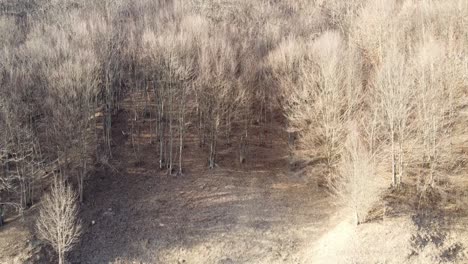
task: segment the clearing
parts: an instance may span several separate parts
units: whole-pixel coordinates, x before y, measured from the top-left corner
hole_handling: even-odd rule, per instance
[[[313,182],[301,178],[290,172],[287,153],[286,134],[269,134],[275,144],[251,145],[246,164],[240,165],[235,154],[237,145],[224,145],[220,148],[218,168],[208,169],[207,154],[199,147],[195,138],[188,138],[185,148],[187,158],[184,162],[186,170],[182,176],[169,175],[158,168],[157,144],[151,144],[143,130],[137,140],[141,155],[140,162],[136,161],[130,140],[120,132],[127,131],[127,119],[132,117],[125,111],[121,111],[114,124],[114,141],[113,158],[109,165],[101,167],[89,182],[86,190],[88,199],[82,207],[82,215],[85,231],[80,244],[69,258],[77,263],[105,263],[112,262],[133,263],[304,263],[296,253],[307,247],[324,232],[334,211],[330,197]]]

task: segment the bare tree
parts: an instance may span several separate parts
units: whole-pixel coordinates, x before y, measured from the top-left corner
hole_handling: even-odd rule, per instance
[[[406,56],[400,52],[396,44],[396,39],[393,39],[386,56],[383,60],[382,66],[378,69],[376,79],[376,87],[381,108],[391,146],[392,185],[398,188],[404,175],[405,157],[405,150],[408,138],[415,126],[410,126],[410,116],[414,110],[415,104],[414,98],[415,92],[412,88],[412,74],[408,66],[408,60]]]
[[[453,111],[453,98],[463,84],[463,67],[460,58],[447,50],[441,41],[437,41],[433,36],[429,36],[422,44],[416,54],[414,63],[415,79],[415,85],[414,89],[417,91],[416,102],[418,134],[418,140],[421,144],[419,155],[423,166],[429,168],[428,178],[423,180],[434,188],[440,174],[440,164],[450,156],[449,139],[452,135],[453,124],[454,120]]]
[[[344,146],[344,150],[341,156],[338,172],[333,180],[332,187],[333,192],[338,196],[339,200],[351,209],[355,218],[355,223],[358,225],[364,222],[368,213],[371,208],[378,200],[382,185],[379,182],[376,169],[377,169],[374,154],[364,142],[357,126],[356,122],[351,122],[348,129],[348,134]]]
[[[53,249],[57,252],[60,264],[64,263],[66,253],[71,250],[73,246],[77,243],[81,233],[81,224],[77,218],[78,214],[77,200],[77,196],[75,192],[61,180],[56,178],[51,188],[50,192],[45,195],[42,200],[42,204],[36,226],[39,237],[51,245]]]
[[[287,115],[290,127],[294,131],[298,131],[300,148],[306,150],[304,154],[310,157],[323,156],[327,166],[328,174],[327,180],[329,180],[339,159],[341,144],[344,134],[344,125],[347,120],[350,109],[347,104],[344,81],[346,77],[343,64],[340,60],[346,47],[343,47],[342,39],[338,32],[326,32],[310,45],[311,53],[300,64],[300,74],[297,81],[298,85],[288,89],[289,93],[287,100]],[[352,96],[360,96],[356,94]]]
[[[14,64],[6,66],[11,68],[8,93],[4,93],[5,99],[1,104],[0,121],[2,137],[2,142],[0,143],[1,159],[3,170],[3,174],[4,184],[13,189],[18,196],[18,203],[21,211],[31,206],[34,202],[34,192],[39,186],[38,172],[42,160],[38,136],[34,121],[35,117],[34,110],[36,106],[34,103],[34,95],[29,92],[31,79],[29,69],[15,69]],[[23,105],[23,101],[30,102],[29,106]]]
[[[75,33],[73,38],[67,38],[53,30],[48,38],[55,39],[59,44],[50,49],[48,57],[44,62],[43,68],[47,73],[48,95],[45,106],[47,106],[50,140],[48,145],[53,145],[57,153],[56,155],[60,162],[63,175],[71,175],[75,177],[81,203],[83,201],[84,181],[92,165],[93,147],[97,142],[97,136],[93,119],[97,107],[98,82],[98,63],[96,55],[92,48],[91,33],[87,26],[88,22],[74,16],[63,18],[65,23],[73,25],[72,29]],[[67,58],[60,59],[60,54]]]
[[[217,147],[218,138],[222,130],[227,128],[225,126],[228,115],[233,115],[239,110],[238,106],[245,100],[245,91],[241,89],[235,73],[238,71],[239,63],[236,56],[237,49],[224,34],[228,33],[223,31],[216,33],[220,35],[204,41],[207,43],[201,43],[201,52],[199,61],[200,75],[198,81],[198,87],[200,109],[203,113],[204,121],[208,125],[205,127],[208,135],[209,145],[209,156],[208,160],[210,169],[216,166]]]

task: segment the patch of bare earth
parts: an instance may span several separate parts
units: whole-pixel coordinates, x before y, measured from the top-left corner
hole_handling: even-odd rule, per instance
[[[45,247],[41,241],[37,239],[34,233],[35,217],[37,211],[34,207],[29,210],[22,217],[18,216],[16,217],[7,217],[5,225],[0,228],[0,263],[10,264],[31,263],[49,263],[54,259],[50,254],[49,248]]]
[[[84,233],[80,243],[70,257],[74,263],[241,263],[300,263],[298,253],[314,239],[318,239],[327,227],[330,216],[334,209],[324,191],[316,187],[316,183],[308,182],[289,173],[284,135],[266,135],[274,138],[274,144],[268,143],[263,146],[251,145],[246,164],[240,165],[235,155],[237,143],[220,147],[218,168],[208,169],[205,150],[199,148],[195,138],[188,138],[185,148],[184,175],[170,175],[158,169],[157,144],[151,144],[142,131],[139,136],[141,160],[137,162],[128,138],[123,138],[119,130],[127,129],[127,113],[122,111],[115,124],[113,160],[109,166],[102,166],[89,182],[87,190],[87,199],[82,207]]]

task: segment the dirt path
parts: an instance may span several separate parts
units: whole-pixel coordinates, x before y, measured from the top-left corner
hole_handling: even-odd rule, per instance
[[[89,184],[87,191],[92,199],[87,200],[81,209],[85,230],[80,246],[71,254],[70,259],[77,263],[139,262],[146,263],[304,263],[298,254],[315,239],[319,238],[328,225],[329,216],[333,212],[324,193],[303,180],[289,175],[285,142],[276,139],[273,146],[251,146],[249,162],[242,167],[235,162],[235,157],[224,153],[237,153],[225,145],[220,153],[220,167],[212,170],[207,169],[205,160],[206,154],[196,144],[194,139],[188,139],[185,164],[188,169],[183,176],[168,176],[157,168],[157,146],[141,142],[142,162],[136,164],[130,143],[117,130],[114,134],[115,147],[111,167],[102,168]],[[116,130],[124,129],[126,114],[122,113],[117,121]]]

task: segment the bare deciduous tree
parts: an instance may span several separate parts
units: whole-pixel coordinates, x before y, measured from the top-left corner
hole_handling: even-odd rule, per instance
[[[78,240],[81,234],[81,224],[77,218],[78,214],[77,200],[77,196],[75,192],[61,180],[56,178],[51,188],[50,192],[45,195],[42,200],[42,204],[36,226],[39,237],[51,245],[53,249],[57,252],[60,264],[64,263],[66,253],[71,250]]]
[[[376,83],[376,87],[381,108],[384,115],[383,119],[386,125],[391,147],[392,184],[397,188],[400,184],[404,175],[405,155],[405,150],[408,138],[414,127],[410,125],[410,118],[415,106],[414,98],[415,92],[412,88],[412,74],[408,66],[408,60],[406,56],[400,52],[396,44],[396,38],[390,47],[388,52],[377,72]]]
[[[367,214],[379,197],[381,185],[379,185],[376,164],[373,154],[363,140],[356,123],[352,122],[349,126],[344,148],[339,165],[338,172],[333,180],[332,189],[339,199],[342,202],[352,210],[357,225],[363,223],[366,219]]]
[[[454,120],[453,111],[455,97],[460,95],[458,92],[463,85],[463,69],[462,62],[458,56],[454,56],[453,51],[447,50],[442,43],[431,36],[426,39],[419,48],[414,60],[415,82],[414,88],[417,92],[416,98],[417,126],[417,137],[421,147],[415,150],[422,150],[418,153],[423,167],[429,168],[428,177],[424,179],[425,183],[435,187],[440,172],[439,167],[441,162],[451,156],[450,155],[449,139],[452,135],[453,124]]]
[[[218,36],[205,40],[206,43],[201,43],[201,47],[199,63],[200,75],[198,80],[198,92],[200,96],[199,100],[200,108],[207,126],[204,126],[208,135],[209,145],[209,156],[208,160],[210,168],[214,168],[216,164],[217,147],[218,139],[222,129],[226,129],[225,125],[225,121],[228,115],[234,115],[239,109],[239,107],[245,99],[245,91],[240,88],[236,73],[239,67],[239,63],[236,54],[238,52],[237,47],[224,35],[229,33],[225,31],[217,32]]]
[[[338,32],[326,32],[310,45],[311,54],[302,61],[300,65],[300,74],[298,77],[298,84],[293,89],[289,88],[289,97],[287,97],[288,106],[287,113],[289,124],[293,129],[299,132],[299,144],[301,144],[301,148],[307,150],[307,155],[312,156],[323,155],[327,165],[328,173],[328,181],[339,159],[341,140],[343,139],[345,123],[349,114],[349,109],[346,98],[344,81],[346,77],[343,64],[340,60],[345,49],[342,45],[342,39]],[[321,147],[319,151],[313,151],[317,146]]]

